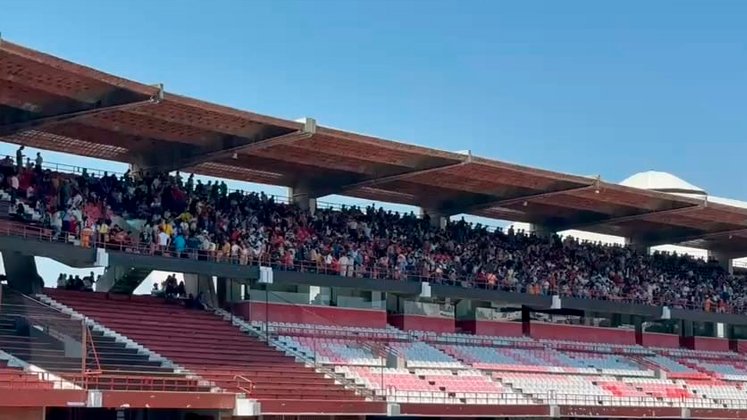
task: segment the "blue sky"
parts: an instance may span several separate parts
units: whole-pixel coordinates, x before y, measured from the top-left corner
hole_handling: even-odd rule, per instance
[[[608,181],[619,181],[636,172],[653,169],[671,172],[715,195],[747,200],[743,164],[747,151],[747,14],[747,2],[736,1],[513,1],[266,1],[52,1],[12,0],[3,2],[0,24],[2,38],[147,83],[163,82],[168,90],[262,113],[290,118],[313,117],[321,124],[449,150],[471,149],[474,154],[583,175],[600,175]],[[83,159],[65,158],[68,163],[87,165]]]

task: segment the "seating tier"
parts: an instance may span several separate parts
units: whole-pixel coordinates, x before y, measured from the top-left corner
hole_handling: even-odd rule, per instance
[[[241,331],[216,315],[203,311],[185,308],[177,304],[170,304],[159,298],[140,297],[130,300],[118,298],[108,299],[106,294],[48,290],[47,294],[54,299],[88,316],[199,375],[224,389],[235,392],[245,392],[251,388],[251,397],[259,399],[287,399],[291,394],[293,399],[316,400],[360,400],[359,396],[290,358],[260,340]]]

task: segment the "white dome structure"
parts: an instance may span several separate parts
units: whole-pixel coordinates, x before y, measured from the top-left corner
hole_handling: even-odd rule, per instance
[[[747,202],[737,200],[711,196],[704,190],[676,176],[666,172],[652,171],[638,172],[619,183],[624,186],[678,195],[703,200],[710,202],[725,204],[738,207],[747,208]],[[571,236],[583,240],[621,245],[626,243],[626,238],[592,232],[576,230],[569,230],[558,233],[562,236]],[[675,252],[679,254],[686,254],[696,258],[708,259],[710,255],[709,250],[686,247],[678,245],[660,245],[650,248],[651,251]],[[747,258],[740,258],[732,261],[733,266],[747,268]],[[531,230],[532,226],[526,223],[513,223],[513,228],[519,230]]]
[[[706,191],[698,187],[687,182],[676,176],[666,172],[654,171],[648,171],[635,174],[622,181],[620,185],[637,188],[661,192],[688,196],[707,197],[708,195]]]

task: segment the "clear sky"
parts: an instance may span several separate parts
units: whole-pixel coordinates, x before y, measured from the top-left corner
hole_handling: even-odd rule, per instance
[[[262,113],[289,118],[314,117],[321,124],[449,150],[471,149],[474,154],[583,175],[600,175],[608,181],[619,181],[636,172],[653,169],[671,172],[715,195],[747,200],[743,164],[747,150],[747,2],[741,1],[427,1],[423,0],[345,1],[63,1],[3,0],[0,21],[2,38],[146,83],[164,82],[167,90]],[[69,159],[70,163],[87,165],[83,159]]]

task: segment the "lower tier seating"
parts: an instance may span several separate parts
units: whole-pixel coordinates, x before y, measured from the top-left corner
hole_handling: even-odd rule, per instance
[[[53,389],[54,385],[53,382],[41,380],[36,374],[24,372],[22,369],[17,368],[13,368],[7,365],[7,362],[0,360],[0,390],[5,389],[27,389],[31,390],[44,389]],[[0,350],[4,349],[0,346]]]
[[[399,403],[512,405],[566,405],[632,407],[683,407],[717,409],[747,406],[747,392],[740,376],[747,364],[747,358],[738,353],[683,352],[626,345],[621,346],[493,337],[407,333],[389,328],[352,328],[337,326],[310,326],[302,324],[243,324],[255,329],[254,333],[246,333],[214,314],[169,303],[153,297],[109,298],[104,294],[58,291],[49,291],[50,296],[128,337],[223,388],[235,392],[251,392],[251,396],[260,400],[312,400],[361,401],[362,397],[329,378],[334,377],[367,390],[364,395]],[[326,377],[289,357],[285,353],[312,360],[326,372],[335,372]],[[268,340],[261,334],[269,331]]]
[[[284,332],[281,338],[284,343],[327,364],[392,401],[483,404],[519,403],[526,404],[548,403],[564,405],[586,405],[715,408],[732,407],[747,403],[747,395],[736,375],[747,364],[747,359],[735,353],[691,352],[677,354],[665,349],[649,349],[641,346],[592,344],[567,341],[533,340],[527,337],[517,338],[474,336],[459,334],[414,333],[384,340],[374,331],[361,335],[346,327],[334,326],[335,336],[349,338],[328,338],[306,333],[302,326],[286,323],[282,328],[271,323],[270,330],[280,329]],[[732,378],[732,383],[713,381],[720,378]]]
[[[4,287],[0,309],[0,348],[15,357],[57,375],[70,382],[96,389],[134,389],[184,392],[209,391],[209,387],[199,386],[198,381],[177,373],[133,349],[129,348],[100,332],[85,328],[81,320],[74,320],[69,316],[38,301]]]
[[[124,298],[118,297],[109,299],[106,294],[63,291],[49,288],[45,294],[58,301],[120,333],[212,382],[217,386],[233,392],[250,393],[254,399],[291,399],[316,400],[362,400],[353,391],[344,389],[333,381],[308,368],[256,338],[245,333],[214,314],[199,310],[186,308],[174,303],[170,304],[159,298],[143,297]]]

